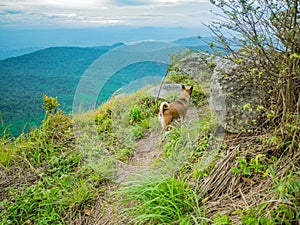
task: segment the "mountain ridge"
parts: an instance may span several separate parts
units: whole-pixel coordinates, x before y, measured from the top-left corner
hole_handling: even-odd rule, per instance
[[[32,53],[42,50],[45,50],[51,48],[68,48],[72,47],[79,48],[87,48],[102,49],[110,50],[110,49],[124,45],[126,45],[126,43],[122,42],[116,42],[110,45],[94,45],[90,46],[62,45],[43,47],[32,47],[24,48],[9,50],[0,50],[0,61],[4,60],[9,58],[18,57]],[[201,46],[202,48],[207,45],[207,43],[211,42],[213,39],[209,36],[204,37],[194,36],[189,36],[187,37],[179,38],[175,40],[169,42],[169,43],[173,43],[181,46],[189,48],[190,47],[197,47]]]

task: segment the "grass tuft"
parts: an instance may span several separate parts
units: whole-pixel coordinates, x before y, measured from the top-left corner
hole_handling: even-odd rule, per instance
[[[130,206],[123,211],[129,214],[130,218],[137,224],[191,224],[191,214],[195,220],[203,219],[203,213],[198,204],[198,198],[194,191],[182,178],[166,177],[156,173],[150,173],[145,177],[132,182],[126,186],[122,187],[118,194],[123,195],[123,203]]]

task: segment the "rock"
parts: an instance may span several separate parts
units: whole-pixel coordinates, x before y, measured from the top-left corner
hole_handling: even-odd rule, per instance
[[[148,93],[155,98],[160,97],[158,98],[166,99],[168,96],[173,95],[178,95],[178,97],[181,93],[181,84],[163,84],[161,89],[159,93],[160,85],[159,86],[155,86],[148,90]],[[159,96],[157,95],[159,94]]]
[[[256,127],[256,122],[258,121],[261,114],[260,107],[262,103],[263,95],[259,89],[255,82],[255,77],[242,71],[238,65],[227,59],[216,59],[216,65],[211,80],[210,103],[211,108],[216,114],[220,124],[223,128],[229,132],[234,133],[247,132]]]
[[[212,71],[208,66],[206,62],[203,58],[204,55],[199,53],[195,53],[193,52],[189,54],[181,59],[175,66],[179,68],[179,70],[178,72],[183,74],[191,76],[199,80],[207,78],[208,75],[210,77],[212,73]]]
[[[198,53],[190,52],[175,64],[173,67],[178,69],[177,73],[182,74],[193,77],[197,80],[201,81],[210,79],[212,72],[212,71],[207,65],[203,58],[203,54]],[[176,95],[176,96],[181,94],[181,85],[183,84],[168,83],[164,83],[161,90],[160,89],[159,97],[164,99],[171,95]],[[160,87],[160,85],[156,86],[155,86],[148,90],[148,93],[152,96],[156,98],[158,94]],[[171,75],[174,71],[169,71],[167,75],[167,77]]]

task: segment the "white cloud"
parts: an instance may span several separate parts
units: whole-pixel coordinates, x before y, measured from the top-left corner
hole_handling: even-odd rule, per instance
[[[37,26],[94,26],[113,25],[117,24],[121,25],[144,26],[201,26],[201,23],[207,21],[211,16],[209,12],[212,7],[208,0],[184,0],[96,0],[2,0],[0,7],[0,24],[4,25]]]

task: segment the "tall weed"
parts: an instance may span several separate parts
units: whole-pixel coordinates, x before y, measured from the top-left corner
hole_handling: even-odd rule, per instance
[[[118,192],[123,196],[123,203],[130,206],[124,210],[135,223],[136,224],[192,224],[191,219],[198,221],[202,220],[204,216],[202,211],[198,203],[198,197],[188,184],[181,178],[165,177],[156,173],[150,173],[145,177],[129,183]]]

